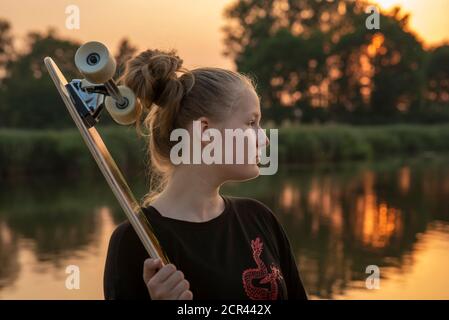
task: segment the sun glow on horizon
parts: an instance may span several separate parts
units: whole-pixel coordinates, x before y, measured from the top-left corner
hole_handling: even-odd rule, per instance
[[[445,0],[433,0],[429,1],[415,0],[375,0],[373,2],[378,4],[382,10],[389,10],[396,6],[400,6],[404,13],[411,13],[410,26],[413,32],[417,34],[419,38],[423,40],[426,46],[431,46],[449,42],[449,21],[446,16],[449,11],[449,1]]]

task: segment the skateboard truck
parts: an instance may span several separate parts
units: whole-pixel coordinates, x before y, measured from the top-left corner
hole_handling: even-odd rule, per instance
[[[129,99],[122,96],[118,88],[113,80],[109,80],[104,84],[95,84],[91,83],[85,79],[74,79],[66,85],[66,87],[70,94],[73,102],[85,125],[89,128],[99,122],[101,113],[104,108],[104,101],[107,96],[112,97],[115,101],[117,109],[125,109],[129,107]]]
[[[104,97],[107,93],[102,90],[101,86],[93,85],[98,88],[91,87],[88,89],[84,88],[82,84],[83,80],[75,79],[66,85],[66,87],[75,106],[77,111],[87,128],[90,128],[95,125],[99,121],[101,113],[104,107]]]

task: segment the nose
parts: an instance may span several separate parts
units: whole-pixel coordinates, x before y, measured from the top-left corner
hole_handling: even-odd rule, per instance
[[[260,128],[257,131],[257,148],[259,148],[268,147],[269,143],[270,143],[268,138],[266,135],[264,130]]]

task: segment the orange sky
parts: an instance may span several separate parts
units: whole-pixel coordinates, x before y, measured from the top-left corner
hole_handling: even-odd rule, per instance
[[[0,17],[8,19],[11,23],[15,35],[22,37],[30,30],[37,30],[42,31],[51,26],[56,27],[61,35],[82,41],[99,40],[114,49],[120,39],[126,36],[141,49],[151,47],[168,48],[172,47],[177,48],[187,67],[206,66],[232,67],[232,63],[220,54],[223,50],[222,35],[220,28],[223,24],[222,11],[226,4],[233,0],[166,0],[162,1],[140,0],[115,1],[107,0],[26,0],[14,1],[0,0]],[[449,11],[449,0],[378,0],[383,7],[389,7],[393,4],[398,3],[413,14],[411,22],[413,27],[426,42],[432,44],[440,42],[445,39],[449,41],[449,20],[446,16]],[[79,5],[81,16],[81,30],[69,30],[65,28],[65,7],[71,4]]]
[[[449,11],[449,0],[378,0],[376,1],[382,8],[387,9],[392,7],[395,5],[399,5],[407,12],[411,12],[411,26],[421,38],[425,40],[426,44],[432,45],[441,43],[443,41],[449,41],[449,21],[448,17]]]

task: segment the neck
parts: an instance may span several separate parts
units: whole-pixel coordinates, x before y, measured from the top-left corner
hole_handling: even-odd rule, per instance
[[[212,174],[202,166],[188,165],[176,168],[172,174],[165,189],[163,191],[152,204],[160,213],[164,216],[181,220],[196,222],[202,222],[210,220],[216,217],[222,213],[224,209],[224,203],[219,193],[222,182],[218,180],[211,179]]]

